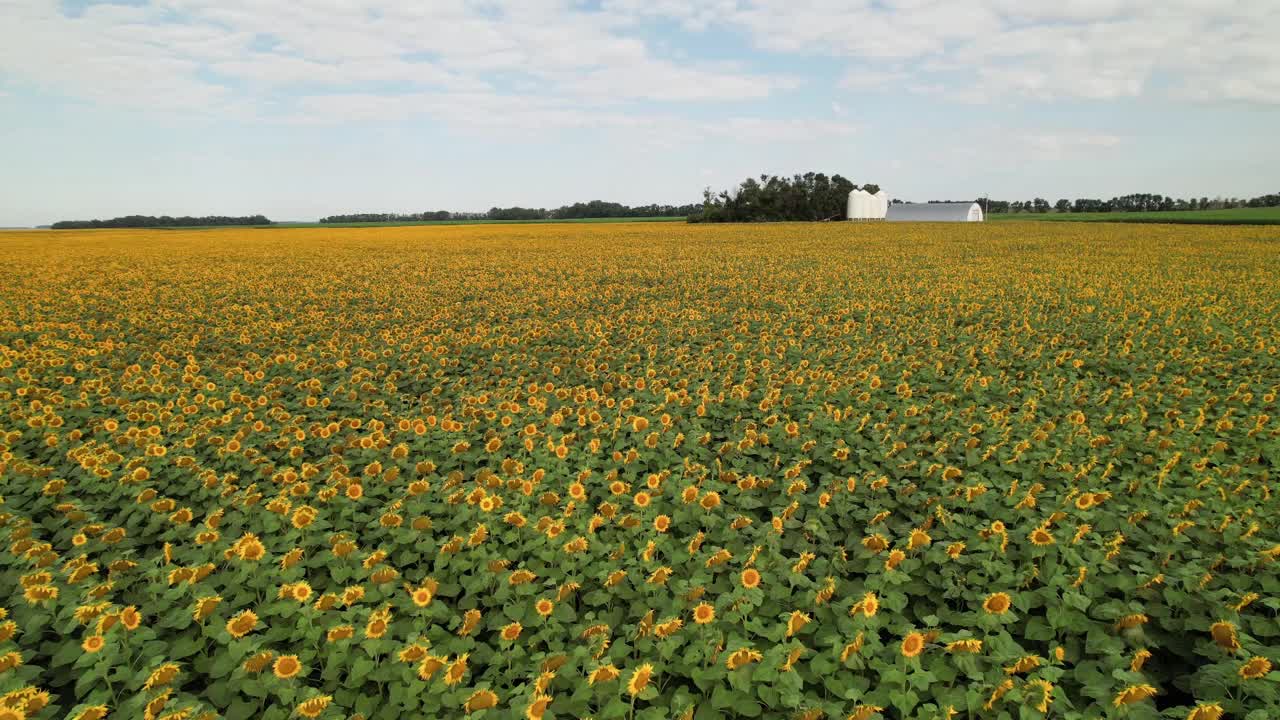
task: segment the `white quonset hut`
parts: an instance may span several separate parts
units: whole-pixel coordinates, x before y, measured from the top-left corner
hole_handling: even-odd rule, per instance
[[[975,203],[902,203],[890,205],[885,217],[887,221],[906,222],[982,222],[985,218],[980,204]]]
[[[883,190],[873,194],[861,189],[855,189],[848,194],[847,216],[848,220],[881,220],[885,219],[888,206],[888,199]]]

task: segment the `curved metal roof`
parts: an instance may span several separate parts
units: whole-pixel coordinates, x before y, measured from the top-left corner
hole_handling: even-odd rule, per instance
[[[886,217],[888,221],[920,221],[963,222],[969,221],[970,210],[975,207],[978,203],[900,203],[889,205]]]

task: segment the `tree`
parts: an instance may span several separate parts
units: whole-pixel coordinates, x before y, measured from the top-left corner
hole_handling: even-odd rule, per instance
[[[1065,198],[1063,199],[1059,199],[1055,204],[1054,208],[1057,213],[1065,213],[1070,212],[1071,206],[1071,202]]]
[[[843,219],[846,211],[848,195],[857,186],[842,176],[811,172],[790,177],[764,175],[746,179],[735,188],[714,195],[709,187],[704,190],[701,212],[689,216],[690,222],[762,222],[785,221],[819,221]]]
[[[234,217],[228,216],[156,216],[132,215],[103,220],[60,221],[51,224],[51,229],[132,228],[169,227],[243,226],[266,225],[274,224],[267,217],[260,215]]]

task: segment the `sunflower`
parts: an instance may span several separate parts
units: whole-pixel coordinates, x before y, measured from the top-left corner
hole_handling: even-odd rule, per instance
[[[1048,681],[1044,679],[1035,679],[1027,683],[1040,691],[1041,695],[1036,707],[1037,711],[1043,714],[1047,714],[1053,701],[1053,696],[1054,686]]]
[[[1186,720],[1220,720],[1224,714],[1224,710],[1220,704],[1216,703],[1204,704],[1203,703],[1194,708],[1189,713]]]
[[[149,690],[169,684],[176,678],[180,671],[179,665],[175,663],[167,663],[160,666],[150,673],[143,687],[144,690]]]
[[[400,651],[397,656],[400,661],[410,664],[420,662],[427,654],[428,646],[417,643],[413,643]]]
[[[949,653],[957,654],[978,653],[982,651],[983,641],[978,639],[962,639],[947,644],[945,649]]]
[[[646,663],[638,667],[632,674],[627,684],[627,690],[630,695],[635,696],[642,692],[648,685],[651,679],[653,672],[653,665]]]
[[[693,619],[696,624],[708,624],[715,620],[715,610],[713,606],[707,603],[701,603],[693,609]]]
[[[1242,679],[1249,680],[1262,678],[1271,672],[1272,664],[1270,660],[1264,657],[1258,656],[1254,656],[1246,662],[1239,668],[1238,673]]]
[[[542,720],[549,706],[553,700],[552,696],[542,695],[537,695],[530,704],[525,707],[525,716],[526,720]]]
[[[74,717],[74,720],[103,720],[107,717],[109,710],[108,706],[102,705],[87,707]],[[22,715],[15,715],[16,720],[22,720]]]
[[[724,664],[731,670],[736,670],[747,665],[764,660],[764,655],[758,651],[752,650],[748,646],[731,652]]]
[[[983,603],[983,610],[988,614],[997,615],[1001,615],[1007,612],[1011,607],[1011,598],[1007,593],[1001,592],[990,594]]]
[[[740,582],[742,587],[748,589],[754,589],[760,586],[761,580],[761,574],[754,568],[746,568],[740,575]]]
[[[465,653],[456,658],[446,669],[444,680],[445,684],[451,686],[460,683],[463,679],[466,673],[469,654]]]
[[[789,638],[800,632],[812,619],[810,616],[798,610],[794,610],[791,614],[788,620],[785,638]]]
[[[372,639],[379,639],[385,635],[389,626],[389,618],[379,613],[375,612],[371,617],[366,626],[365,633],[366,637]]]
[[[904,637],[901,643],[900,649],[902,656],[909,658],[917,657],[923,651],[925,644],[925,638],[921,633],[913,632]]]
[[[914,550],[931,545],[932,539],[928,533],[921,529],[913,529],[910,535],[908,543],[908,549]]]
[[[1118,707],[1141,702],[1155,696],[1158,692],[1156,688],[1148,684],[1132,685],[1127,687],[1115,696],[1113,700],[1113,706]]]
[[[1146,649],[1141,649],[1135,652],[1131,660],[1130,667],[1130,672],[1140,672],[1148,659],[1152,658],[1152,653]]]
[[[654,520],[653,525],[656,531],[660,533],[664,533],[667,532],[671,524],[671,518],[664,514],[657,516]]]
[[[1215,643],[1220,647],[1232,653],[1239,651],[1241,647],[1237,635],[1236,627],[1230,622],[1224,620],[1213,623],[1210,628],[1211,635]]]
[[[283,556],[280,563],[282,570],[288,570],[302,560],[304,552],[301,548],[295,547]]]
[[[1149,618],[1146,614],[1138,613],[1124,616],[1117,621],[1115,625],[1116,629],[1121,630],[1131,629],[1149,623]]]
[[[562,602],[568,599],[582,587],[579,583],[572,581],[562,584],[557,590],[556,602]]]
[[[509,642],[513,642],[520,637],[523,627],[519,622],[513,622],[501,628],[500,635],[502,640]]]
[[[274,653],[270,651],[263,651],[251,656],[243,662],[243,667],[246,672],[251,673],[257,673],[261,672],[270,664],[274,657]]]
[[[151,700],[145,705],[143,714],[144,720],[151,720],[158,717],[168,703],[172,694],[172,689],[167,688]]]
[[[86,653],[97,653],[104,647],[105,643],[103,636],[99,635],[90,635],[84,639],[81,646]]]
[[[593,686],[598,683],[611,681],[617,679],[620,675],[620,671],[611,664],[598,667],[588,676],[588,683]]]
[[[250,561],[257,561],[263,558],[266,554],[265,547],[259,539],[254,535],[250,533],[246,533],[236,544],[235,550],[237,555],[243,560]]]
[[[252,610],[244,610],[233,617],[227,622],[226,626],[227,632],[237,639],[243,637],[254,630],[258,622],[258,616]]]
[[[1028,672],[1041,666],[1043,660],[1037,655],[1028,655],[1020,658],[1012,665],[1004,668],[1004,672],[1008,675],[1023,674]]]
[[[199,623],[211,616],[223,599],[217,595],[203,597],[197,600],[193,612],[193,619]]]
[[[864,643],[864,633],[860,631],[853,641],[845,645],[840,655],[840,663],[847,662],[848,658],[853,655],[859,653]]]
[[[284,679],[288,679],[298,675],[302,668],[300,663],[296,655],[284,655],[278,657],[273,665],[272,671],[277,678]]]
[[[1032,544],[1038,546],[1046,546],[1054,544],[1054,538],[1045,527],[1039,527],[1032,531],[1028,537]]]
[[[493,692],[486,689],[474,691],[465,704],[465,711],[468,713],[496,707],[498,700],[498,696]]]
[[[678,617],[664,621],[654,627],[654,634],[660,638],[665,638],[669,637],[683,627],[683,620]]]
[[[893,549],[890,553],[884,564],[884,568],[887,570],[894,570],[906,557],[904,552],[899,549]]]
[[[889,545],[888,540],[883,535],[877,534],[873,534],[862,539],[861,544],[868,550],[874,553],[878,553],[888,549]]]
[[[431,655],[428,655],[420,661],[417,671],[419,678],[425,681],[430,680],[436,672],[446,667],[448,661],[447,657]]]
[[[855,604],[850,610],[850,616],[855,615],[861,612],[865,617],[870,618],[876,615],[880,606],[878,598],[874,592],[867,592],[858,603]]]
[[[135,606],[127,606],[121,613],[120,617],[122,625],[128,630],[135,630],[141,625],[142,617]]]
[[[1261,597],[1257,592],[1249,592],[1242,596],[1240,601],[1232,607],[1238,612],[1243,610]]]
[[[869,705],[859,705],[855,707],[853,712],[848,716],[846,720],[869,720],[875,715],[885,709],[881,706]]]
[[[984,705],[985,710],[992,710],[997,702],[998,702],[1015,686],[1012,680],[1006,679],[994,690]]]
[[[296,708],[296,712],[300,715],[307,718],[316,718],[320,716],[332,701],[332,696],[317,696],[302,702]]]
[[[546,618],[550,616],[554,610],[554,602],[546,598],[541,598],[535,602],[535,611],[544,618]]]
[[[471,634],[479,624],[482,618],[482,614],[480,610],[476,609],[469,609],[464,615],[463,623],[458,632],[458,636],[465,637]]]

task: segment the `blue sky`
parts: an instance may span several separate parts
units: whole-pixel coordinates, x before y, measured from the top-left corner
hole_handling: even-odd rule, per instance
[[[289,0],[132,0],[128,2],[0,0],[0,131],[5,155],[0,167],[0,226],[127,214],[264,214],[283,221],[351,211],[483,210],[493,205],[551,206],[597,198],[632,204],[696,202],[703,187],[725,188],[752,174],[823,171],[881,185],[903,199],[1073,197],[1155,192],[1180,196],[1250,196],[1280,190],[1280,142],[1280,4],[1272,0],[1134,2],[1123,0],[934,2],[930,0]]]

